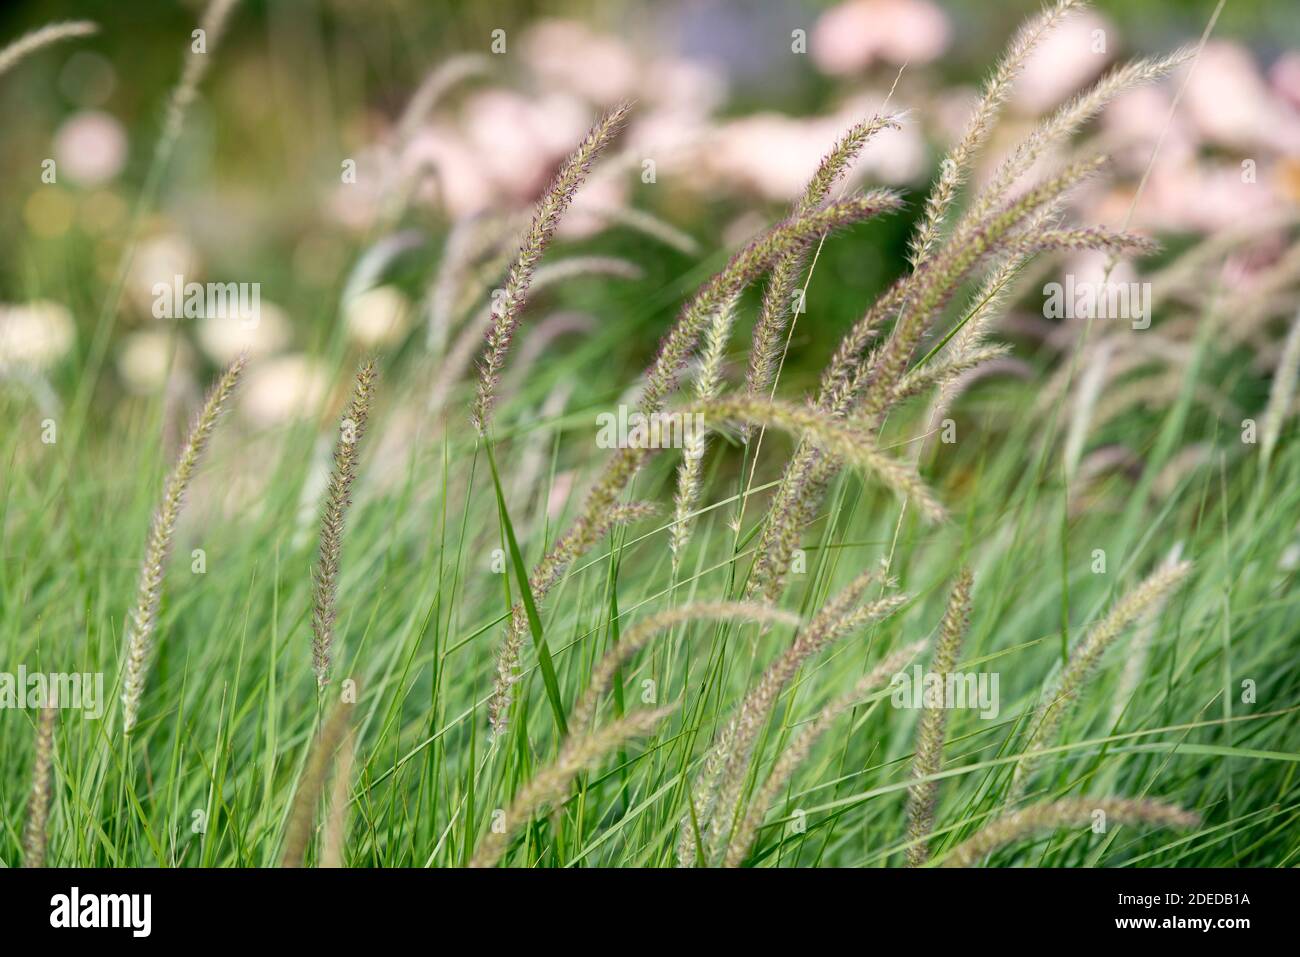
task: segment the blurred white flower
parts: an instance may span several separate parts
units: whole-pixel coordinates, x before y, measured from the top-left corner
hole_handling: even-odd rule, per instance
[[[348,337],[353,342],[367,348],[393,344],[401,340],[409,327],[411,309],[409,301],[401,291],[392,285],[381,285],[367,290],[352,297],[344,305],[344,318]]]
[[[99,185],[117,176],[124,167],[127,154],[127,137],[121,124],[109,114],[99,111],[82,111],[75,114],[60,125],[54,137],[53,149],[59,172],[73,182],[88,186]]]
[[[127,294],[138,310],[147,315],[152,313],[155,283],[172,285],[177,274],[183,276],[185,282],[198,281],[201,268],[200,256],[192,244],[184,237],[175,233],[164,233],[142,241],[132,259],[126,285]]]
[[[133,333],[127,336],[118,354],[116,364],[119,375],[128,391],[137,394],[148,395],[162,391],[167,381],[169,369],[172,364],[184,367],[189,367],[189,354],[184,342],[161,328]],[[173,348],[176,354],[173,361]]]
[[[834,75],[850,75],[860,72],[878,59],[897,64],[907,63],[918,64],[933,61],[947,48],[951,33],[947,18],[940,8],[927,0],[849,0],[826,11],[816,21],[810,39],[810,48],[814,61],[823,72]]]
[[[241,412],[250,423],[264,428],[315,415],[328,392],[330,379],[321,363],[304,355],[296,354],[266,360],[250,365],[239,395],[239,405]]]
[[[40,372],[48,369],[69,352],[75,338],[75,325],[69,309],[60,304],[45,300],[37,300],[26,304],[6,305],[0,304],[0,366],[20,365]]]
[[[261,298],[255,323],[235,316],[206,316],[198,320],[197,336],[202,349],[216,364],[227,365],[245,350],[251,358],[269,355],[280,350],[288,343],[290,336],[290,323],[284,311],[278,305]]]
[[[1092,11],[1085,11],[1068,18],[1042,39],[1025,63],[1022,75],[1016,80],[1011,101],[1023,112],[1033,115],[1041,114],[1061,103],[1099,74],[1113,57],[1118,44],[1118,33],[1109,21]]]

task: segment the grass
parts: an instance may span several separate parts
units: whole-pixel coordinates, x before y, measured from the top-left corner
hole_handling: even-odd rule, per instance
[[[1149,667],[1115,727],[1106,724],[1123,657],[1110,657],[1076,706],[1031,796],[1045,799],[1088,793],[1162,797],[1203,814],[1205,827],[1188,838],[1124,827],[1100,840],[1079,830],[1002,852],[993,861],[1041,864],[1284,865],[1296,860],[1296,592],[1282,555],[1296,538],[1298,446],[1282,442],[1267,474],[1240,453],[1184,478],[1166,501],[1140,501],[1122,476],[1101,482],[1096,503],[1062,524],[1059,487],[1046,456],[1026,469],[1026,453],[1043,441],[1038,423],[1006,416],[1022,384],[967,402],[962,426],[987,438],[943,448],[955,522],[928,530],[883,493],[846,474],[806,535],[807,573],[794,579],[788,604],[813,606],[851,571],[888,555],[913,606],[807,668],[789,689],[758,747],[770,762],[799,723],[863,672],[868,655],[932,632],[960,562],[970,562],[977,578],[971,627],[960,668],[999,671],[1003,706],[995,722],[952,713],[937,820],[936,851],[969,835],[1001,805],[1017,755],[1014,734],[1058,658],[1062,616],[1076,634],[1098,619],[1140,566],[1179,540],[1196,566],[1152,634]],[[94,865],[267,865],[276,863],[293,792],[318,721],[310,648],[312,535],[303,530],[299,503],[315,432],[305,426],[280,435],[286,453],[257,476],[265,489],[224,521],[197,518],[179,534],[178,556],[205,548],[207,573],[194,576],[183,559],[169,571],[158,621],[159,648],[137,731],[130,740],[104,738],[105,723],[65,720],[58,730],[50,861]],[[469,443],[425,443],[412,436],[410,460],[385,488],[363,488],[354,507],[341,580],[336,675],[356,681],[359,749],[346,863],[353,866],[459,865],[527,778],[556,750],[555,727],[539,675],[524,674],[510,737],[489,746],[484,737],[496,642],[508,609],[503,577],[490,569],[498,502]],[[3,643],[7,660],[57,670],[115,671],[123,621],[162,469],[156,410],[121,422],[118,441],[84,451],[56,445],[32,461],[31,410],[14,409],[2,451],[11,468],[4,501]],[[703,746],[781,639],[743,626],[694,624],[678,629],[623,673],[629,707],[652,680],[658,702],[679,702],[678,715],[576,787],[559,817],[534,824],[510,852],[513,864],[667,865]],[[754,863],[854,865],[898,863],[906,838],[904,811],[915,716],[875,701],[822,740],[760,832]],[[650,521],[584,559],[538,612],[551,645],[560,699],[571,704],[612,635],[670,598],[721,594],[745,551],[734,557],[725,499],[701,518],[684,578],[667,589],[667,528]],[[36,713],[5,711],[2,859],[17,863]],[[1196,424],[1177,407],[1125,423],[1125,434],[1148,454],[1169,429],[1184,442]],[[214,447],[202,478],[226,486],[252,466],[234,441]],[[550,423],[519,431],[497,453],[538,435],[555,439]],[[532,559],[544,547],[541,522],[518,545]],[[641,493],[667,482],[663,466],[637,482]],[[67,455],[67,486],[41,481]],[[1091,574],[1090,555],[1106,550],[1108,574]],[[1241,681],[1256,683],[1256,701],[1241,704]],[[539,498],[553,486],[553,468],[538,476]],[[1226,454],[1238,438],[1221,427]]]
[[[453,385],[445,411],[426,411],[435,365],[422,349],[423,331],[378,361],[383,371],[355,466],[342,560],[331,567],[331,682],[319,689],[313,662],[314,568],[327,457],[358,361],[336,323],[318,353],[334,367],[335,394],[319,418],[258,434],[233,421],[217,426],[177,522],[153,625],[152,663],[130,736],[113,720],[64,715],[55,728],[46,862],[95,866],[255,866],[336,860],[347,866],[673,866],[685,830],[699,849],[711,820],[699,787],[708,756],[764,670],[792,646],[792,624],[682,618],[620,665],[590,728],[568,726],[605,654],[657,611],[746,600],[784,465],[816,444],[863,466],[859,472],[812,466],[827,492],[790,523],[792,565],[775,570],[781,606],[808,622],[866,568],[887,568],[862,598],[877,601],[896,589],[907,600],[799,664],[755,729],[734,812],[753,845],[702,859],[760,866],[900,866],[920,839],[908,831],[908,790],[937,782],[928,861],[1055,866],[1289,866],[1300,852],[1296,551],[1300,544],[1300,444],[1285,414],[1266,457],[1199,390],[1220,390],[1261,418],[1269,396],[1246,345],[1220,346],[1224,320],[1211,303],[1198,312],[1195,343],[1172,400],[1131,407],[1086,434],[1085,451],[1122,444],[1142,465],[1083,477],[1063,461],[1073,393],[1042,403],[1044,383],[1075,359],[1023,348],[1033,376],[989,380],[950,402],[956,442],[929,441],[925,402],[890,403],[868,392],[866,419],[854,418],[859,365],[828,384],[845,415],[824,426],[797,398],[808,382],[777,380],[779,417],[741,450],[727,430],[702,461],[690,540],[671,552],[672,519],[630,510],[535,598],[529,575],[585,508],[580,490],[600,477],[595,418],[625,395],[630,375],[611,355],[647,360],[661,327],[644,303],[633,303],[574,348],[554,348],[519,386],[501,351],[477,396],[472,376]],[[118,714],[126,622],[160,489],[173,457],[161,399],[79,404],[53,444],[42,442],[42,413],[19,391],[2,390],[0,644],[13,670],[105,673],[110,716]],[[937,771],[913,777],[919,711],[893,706],[888,690],[857,684],[890,655],[935,635],[964,568],[973,574],[969,623],[953,671],[997,673],[997,716],[951,710]],[[925,316],[899,319],[872,367],[887,387],[958,341],[973,245],[947,250],[939,229],[916,288]],[[1135,629],[1128,627],[1067,674],[1075,698],[1052,735],[1034,736],[1033,718],[1079,642],[1176,547],[1191,568],[1144,630],[1145,663],[1132,684],[1123,675]],[[0,710],[0,864],[21,862],[39,711]],[[608,496],[611,503],[672,502],[680,453],[654,455]],[[500,734],[488,727],[502,634],[517,620],[529,635]],[[730,278],[706,284],[681,316],[696,332],[739,291]],[[671,396],[691,337],[681,332],[649,377],[654,404]],[[74,359],[80,396],[95,396],[104,347],[99,338]],[[989,220],[957,223],[955,236],[997,244],[985,227],[1025,212],[992,204]],[[732,261],[730,276],[787,260],[762,240]],[[695,267],[646,297],[669,302],[710,275]],[[809,230],[801,212],[781,226],[808,252],[835,215]],[[1093,831],[1088,801],[1135,822]],[[554,387],[574,389],[558,415],[535,412]],[[913,460],[926,486],[878,480]],[[759,400],[722,397],[711,402],[737,420]],[[1180,466],[1179,452],[1201,442],[1212,451],[1199,465]],[[736,345],[721,365],[734,386],[746,356]],[[933,491],[948,519],[929,522],[918,502]],[[1171,305],[1151,332],[1190,309]],[[531,265],[510,295],[522,305]]]

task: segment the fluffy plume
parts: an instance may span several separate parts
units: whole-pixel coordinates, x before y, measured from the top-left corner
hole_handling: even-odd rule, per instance
[[[941,358],[910,370],[892,389],[889,404],[894,405],[907,399],[921,394],[936,386],[941,388],[949,385],[960,377],[989,362],[1007,356],[1010,352],[1010,347],[1005,345],[989,345],[977,347],[957,354],[950,358]],[[926,417],[932,429],[936,420],[932,414]]]
[[[890,595],[865,604],[858,604],[868,585],[880,577],[874,569],[861,574],[822,608],[786,651],[773,662],[739,706],[707,757],[695,790],[697,818],[693,823],[688,815],[681,824],[678,858],[683,867],[696,861],[695,824],[706,841],[705,858],[709,860],[724,847],[733,824],[733,815],[747,772],[752,746],[784,687],[803,665],[841,638],[867,623],[885,619],[908,601],[906,595]]]
[[[365,431],[374,393],[376,370],[373,358],[365,361],[356,376],[353,395],[341,421],[319,534],[318,562],[313,576],[313,640],[312,647],[313,665],[319,688],[328,684],[337,607],[338,580],[346,515],[351,503],[351,491],[357,474],[360,441]]]
[[[647,415],[660,410],[666,397],[675,389],[680,371],[702,332],[703,325],[722,304],[733,297],[792,246],[826,231],[866,219],[901,205],[897,195],[887,190],[879,190],[834,202],[810,213],[782,221],[733,255],[723,270],[706,283],[683,309],[644,375],[645,384],[638,410]],[[573,558],[589,549],[610,527],[611,515],[616,513],[618,498],[641,464],[648,449],[628,447],[616,449],[589,491],[577,518],[530,577],[530,583],[553,585]],[[508,705],[526,622],[521,604],[516,604],[498,657],[497,682],[488,709],[494,734],[499,736],[506,727]],[[532,590],[539,601],[545,590],[534,584]]]
[[[1090,88],[1071,99],[1037,127],[995,171],[990,183],[980,194],[964,218],[966,224],[978,222],[993,211],[1020,177],[1048,150],[1063,142],[1097,114],[1110,102],[1123,93],[1136,87],[1162,78],[1193,56],[1193,49],[1185,48],[1167,56],[1131,61],[1111,71]]]
[[[35,757],[32,773],[32,781],[27,808],[27,815],[22,842],[24,867],[33,868],[44,867],[48,840],[48,818],[52,791],[54,746],[53,737],[58,715],[57,702],[52,701],[42,708],[38,719],[35,740]]]
[[[990,271],[981,286],[972,297],[959,325],[933,363],[937,367],[949,366],[950,374],[934,376],[938,388],[925,415],[926,433],[932,432],[943,419],[962,385],[969,381],[969,374],[980,365],[997,357],[993,355],[977,356],[989,329],[1010,297],[1014,280],[1025,263],[1025,258],[1020,256],[1004,256],[997,267]],[[910,381],[916,373],[924,374],[925,368],[911,370],[901,381],[892,402],[908,397]],[[1031,233],[1040,227],[1046,215],[1040,212],[1025,228]],[[925,446],[922,442],[917,448],[918,456]],[[924,384],[917,383],[919,392],[926,388]]]
[[[1014,770],[1010,801],[1014,802],[1020,797],[1037,762],[1034,752],[1051,741],[1066,711],[1091,677],[1103,654],[1133,621],[1179,586],[1191,570],[1191,562],[1181,561],[1163,565],[1120,599],[1103,619],[1087,632],[1072,650],[1067,663],[1034,716],[1034,724]]]
[[[1261,452],[1265,469],[1270,461],[1284,423],[1290,411],[1295,394],[1298,367],[1300,367],[1300,314],[1297,314],[1290,327],[1273,379],[1268,402],[1261,426]]]
[[[955,230],[951,242],[914,274],[906,299],[906,309],[884,346],[851,377],[850,397],[875,387],[865,398],[863,412],[867,415],[876,415],[884,411],[884,401],[889,389],[903,374],[917,345],[932,319],[947,303],[957,288],[986,256],[999,251],[1034,214],[1053,203],[1102,167],[1106,161],[1105,156],[1097,156],[1068,165],[1057,174],[1034,185],[1016,199],[979,220],[968,219]]]
[[[941,627],[930,672],[945,680],[957,663],[962,641],[968,628],[971,606],[972,575],[968,569],[962,569],[953,589]],[[933,827],[939,784],[936,780],[920,780],[910,788],[907,810],[909,846],[907,850],[907,864],[914,867],[924,864],[929,856],[928,837]],[[920,715],[912,773],[914,778],[923,779],[937,773],[942,767],[942,753],[946,735],[947,710],[942,705],[924,709]]]
[[[1089,250],[1109,252],[1113,254],[1130,253],[1149,255],[1159,250],[1159,244],[1153,240],[1129,232],[1112,230],[1104,227],[1095,226],[1086,228],[1045,230],[1017,237],[1009,241],[1004,248],[1010,255],[1021,256],[1050,251],[1078,251]]]
[[[334,763],[341,744],[348,735],[353,705],[341,701],[325,720],[320,728],[313,749],[302,774],[288,816],[280,867],[291,868],[303,866],[308,845],[311,839],[317,809],[330,768]]]
[[[631,107],[625,103],[616,107],[598,121],[560,169],[536,207],[532,220],[521,242],[517,257],[508,271],[503,294],[493,305],[492,321],[487,332],[485,353],[480,366],[480,381],[473,411],[473,423],[480,434],[485,434],[489,426],[495,390],[510,344],[517,328],[534,272],[561,219],[590,171],[592,164],[619,130]]]
[[[153,651],[153,639],[164,571],[180,509],[198,463],[226,403],[230,397],[245,366],[246,357],[241,355],[222,375],[209,392],[180,452],[178,459],[165,485],[163,497],[154,515],[140,575],[135,604],[127,623],[127,637],[124,657],[123,702],[124,732],[130,733],[136,724],[140,700]]]
[[[156,155],[166,158],[179,136],[185,115],[196,96],[198,88],[206,74],[225,29],[227,20],[239,0],[211,0],[200,21],[199,28],[202,32],[202,50],[195,48],[200,40],[194,39],[184,65],[179,83],[173,90],[167,109],[163,132],[159,141]]]
[[[675,522],[671,529],[669,542],[674,574],[676,574],[690,537],[692,513],[699,501],[703,460],[707,445],[707,433],[701,430],[690,430],[684,438],[683,456],[678,471],[675,505]],[[733,296],[723,304],[712,320],[706,333],[700,368],[695,385],[695,397],[698,402],[708,402],[716,396],[722,384],[722,367],[735,316],[737,298]]]
[[[660,409],[664,400],[675,388],[681,369],[709,319],[725,301],[738,293],[766,269],[771,268],[783,256],[829,231],[900,208],[901,199],[890,190],[874,190],[861,195],[834,201],[813,210],[795,214],[775,226],[737,252],[723,270],[706,283],[686,307],[662,343],[659,352],[646,375],[646,387],[641,400],[642,411],[651,412]]]
[[[355,732],[349,729],[340,748],[332,782],[321,842],[320,868],[342,868],[353,765],[355,760]]]
[[[1157,623],[1169,598],[1168,592],[1150,605],[1139,617],[1138,628],[1128,647],[1123,668],[1115,693],[1111,712],[1107,724],[1112,727],[1116,726],[1142,680],[1146,675],[1146,666]],[[1183,547],[1181,542],[1174,545],[1164,562],[1170,567],[1180,562]]]
[[[1027,224],[1033,224],[1071,189],[1098,170],[1106,159],[1099,156],[1071,164],[979,221],[963,220],[941,251],[928,259],[916,272],[891,286],[844,338],[823,374],[816,406],[834,416],[845,416],[853,409],[867,422],[886,412],[916,348],[934,316],[942,310],[961,283],[986,258],[997,253]],[[826,460],[812,444],[804,443],[787,465],[763,527],[748,593],[774,599],[781,591],[798,522],[810,512],[834,470],[834,463]],[[888,316],[897,317],[890,338],[865,362],[860,352]]]
[[[529,821],[538,810],[563,800],[574,777],[631,739],[650,733],[674,709],[664,708],[637,712],[594,731],[567,739],[554,763],[542,769],[521,789],[504,813],[505,829],[499,832],[494,830],[484,835],[470,863],[470,867],[483,868],[492,867],[498,862],[514,832]]]
[[[944,220],[959,190],[967,178],[973,159],[988,139],[996,119],[1026,61],[1043,37],[1071,12],[1083,5],[1079,0],[1060,0],[1022,25],[985,85],[962,136],[941,162],[939,177],[927,199],[923,218],[911,242],[911,260],[914,270],[924,262],[938,241]]]
[[[49,24],[23,35],[17,40],[0,49],[0,75],[4,74],[23,59],[41,49],[64,40],[91,35],[98,31],[98,25],[91,21],[68,21]]]
[[[776,368],[788,317],[794,313],[796,302],[795,291],[809,254],[811,242],[805,242],[794,247],[775,263],[764,293],[759,316],[754,328],[749,368],[746,381],[746,390],[752,397],[761,397],[768,393],[775,380]],[[847,131],[823,159],[791,214],[796,216],[809,212],[824,202],[833,186],[847,171],[868,141],[882,129],[900,129],[895,117],[878,115],[856,125]]]
[[[585,536],[580,539],[571,533],[561,538],[534,569],[529,578],[529,586],[536,601],[540,601],[561,578],[572,562],[618,525],[631,523],[654,514],[657,509],[652,503],[638,502],[612,506],[601,515],[600,521],[584,528]],[[508,714],[514,684],[518,679],[516,671],[528,625],[523,601],[518,601],[512,608],[504,639],[498,652],[495,684],[488,706],[490,724],[494,737],[500,738],[508,728]]]
[[[759,400],[732,396],[715,400],[698,407],[708,418],[740,420],[767,427],[782,429],[803,437],[836,458],[851,463],[877,478],[897,495],[914,501],[928,520],[936,522],[946,519],[946,511],[909,465],[893,459],[881,452],[867,432],[841,423],[814,409],[777,400]]]
[[[570,726],[576,729],[585,729],[591,722],[601,699],[611,686],[621,666],[654,639],[656,635],[677,625],[703,619],[732,620],[746,620],[769,624],[799,625],[799,616],[763,604],[750,602],[697,602],[660,612],[644,620],[628,631],[605,655],[593,670],[586,690],[573,708]]]
[[[890,655],[857,682],[851,692],[834,700],[799,730],[778,757],[764,785],[759,789],[724,853],[723,867],[738,867],[748,853],[764,817],[796,770],[808,756],[816,742],[836,717],[855,706],[899,671],[924,647],[924,642],[915,642]]]
[[[974,867],[993,851],[1038,832],[1065,827],[1087,826],[1093,822],[1096,812],[1103,812],[1110,821],[1117,823],[1142,823],[1178,829],[1190,829],[1199,826],[1200,816],[1172,805],[1152,800],[1097,799],[1083,797],[1037,804],[1005,816],[987,825],[970,838],[953,848],[943,857],[942,867]]]

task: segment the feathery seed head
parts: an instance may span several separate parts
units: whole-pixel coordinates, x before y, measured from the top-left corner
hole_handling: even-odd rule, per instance
[[[353,704],[341,700],[321,725],[309,758],[298,783],[287,821],[281,863],[284,868],[302,867],[314,828],[317,806],[320,802],[327,776],[346,737],[350,747],[353,740],[350,734],[350,726]]]
[[[1267,468],[1292,405],[1296,390],[1297,374],[1300,369],[1300,314],[1299,312],[1290,327],[1275,371],[1267,405],[1261,426],[1261,454],[1265,469]]]
[[[774,400],[758,400],[745,396],[720,397],[698,407],[709,420],[739,420],[792,432],[802,436],[831,455],[848,462],[873,475],[898,496],[913,501],[929,521],[938,522],[945,520],[946,511],[909,465],[891,458],[879,450],[866,432],[846,425],[815,409]]]
[[[209,392],[192,426],[164,488],[163,497],[153,517],[138,584],[136,600],[127,623],[127,641],[124,659],[123,696],[124,733],[130,733],[136,724],[140,699],[153,650],[153,639],[164,571],[178,517],[193,474],[224,407],[230,397],[247,362],[247,354],[241,354],[226,370]]]
[[[496,387],[538,264],[561,220],[590,171],[594,161],[618,132],[630,111],[630,104],[625,102],[617,106],[596,123],[561,167],[537,205],[532,220],[522,239],[518,253],[508,272],[502,295],[494,300],[492,320],[486,334],[486,348],[480,364],[480,379],[472,416],[474,426],[482,436],[489,427]]]
[[[968,175],[974,157],[986,142],[998,113],[1009,95],[1013,84],[1028,58],[1041,39],[1069,14],[1084,5],[1076,0],[1061,0],[1022,25],[985,86],[962,136],[940,164],[940,175],[927,200],[923,219],[911,241],[911,261],[914,272],[926,260],[938,241],[946,215]]]
[[[504,813],[504,829],[493,829],[483,836],[469,866],[476,868],[494,867],[506,849],[511,835],[530,820],[538,810],[563,799],[574,777],[631,739],[648,734],[675,708],[665,708],[638,711],[593,731],[568,738],[553,763],[541,769],[521,789]]]
[[[726,867],[738,867],[747,855],[765,815],[801,763],[805,760],[817,741],[836,717],[859,704],[864,697],[883,685],[909,662],[924,647],[924,642],[915,642],[889,655],[854,685],[850,692],[835,699],[804,725],[777,758],[767,780],[752,801],[744,819],[736,829],[722,855],[722,864]]]
[[[54,745],[53,737],[58,715],[57,701],[50,701],[42,708],[37,722],[35,744],[35,757],[22,844],[22,866],[28,868],[44,868],[48,842],[48,818],[53,785]]]
[[[1010,801],[1015,801],[1022,793],[1038,761],[1037,751],[1051,741],[1066,712],[1091,677],[1104,653],[1123,633],[1126,628],[1146,611],[1178,587],[1191,571],[1191,561],[1164,562],[1164,564],[1121,598],[1111,609],[1073,648],[1066,664],[1035,715],[1035,723],[1014,769]]]
[[[352,397],[341,421],[320,527],[317,565],[313,574],[312,656],[318,687],[328,684],[337,607],[338,579],[346,514],[351,504],[351,492],[358,470],[359,444],[367,425],[377,374],[374,359],[367,359],[357,373]]]
[[[1200,822],[1199,815],[1166,803],[1151,800],[1103,799],[1080,797],[1033,805],[992,822],[944,855],[942,862],[943,867],[973,867],[995,850],[1040,831],[1072,826],[1090,825],[1098,811],[1118,823],[1144,823],[1162,827],[1189,829],[1197,827]]]
[[[931,668],[934,674],[946,677],[954,669],[969,622],[973,579],[969,569],[962,569],[955,584],[942,622]],[[925,863],[929,856],[927,838],[932,829],[936,811],[939,782],[921,780],[910,789],[907,809],[909,846],[907,850],[907,865],[915,867]],[[938,772],[942,764],[942,752],[946,735],[947,711],[941,707],[924,709],[918,725],[912,773],[914,778],[923,779]]]
[[[0,49],[0,76],[6,72],[27,56],[45,47],[64,40],[94,34],[100,29],[95,22],[83,20],[51,23],[25,34],[15,41]]]
[[[590,515],[594,516],[591,522],[577,521],[557,542],[530,574],[529,585],[535,600],[539,602],[562,577],[572,562],[603,538],[615,527],[637,521],[656,513],[657,505],[643,502],[615,503],[612,496]],[[507,729],[513,685],[518,681],[517,669],[528,625],[524,604],[520,600],[513,605],[503,641],[497,655],[495,683],[488,707],[492,738],[501,739]]]

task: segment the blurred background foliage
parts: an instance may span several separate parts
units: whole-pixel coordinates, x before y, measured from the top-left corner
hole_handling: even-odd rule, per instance
[[[800,329],[783,379],[801,385],[877,290],[902,269],[909,226],[943,147],[959,127],[967,98],[1035,2],[864,0],[842,3],[676,0],[672,2],[351,2],[320,0],[239,3],[152,205],[130,226],[165,110],[203,6],[197,3],[56,0],[6,4],[0,12],[0,36],[11,38],[53,19],[86,18],[101,23],[101,34],[46,50],[0,81],[0,169],[8,186],[0,200],[0,303],[54,302],[65,308],[72,328],[48,349],[58,361],[41,361],[57,395],[72,389],[116,272],[128,253],[134,269],[113,322],[112,368],[96,388],[103,398],[162,390],[166,376],[188,375],[191,392],[230,351],[188,330],[175,372],[160,343],[130,338],[150,330],[149,281],[181,270],[202,280],[257,282],[273,316],[258,349],[278,356],[341,355],[342,339],[395,352],[417,347],[430,286],[451,224],[483,209],[525,211],[566,147],[616,92],[635,96],[645,136],[629,136],[632,151],[664,132],[693,144],[681,165],[664,170],[653,190],[629,174],[608,200],[652,211],[718,253],[692,256],[624,230],[571,233],[571,250],[627,257],[646,273],[635,283],[576,283],[554,294],[554,306],[588,311],[617,330],[598,347],[634,374],[683,295],[759,224],[779,217],[813,162],[848,122],[880,102],[907,60],[892,106],[910,109],[909,132],[867,167],[860,181],[897,186],[911,194],[909,212],[855,230],[827,247],[809,288],[818,323]],[[422,78],[457,54],[487,54],[494,29],[505,29],[509,50],[448,96],[445,113],[417,137],[416,157],[437,167],[440,184],[409,184],[414,200],[387,218],[373,193],[373,181],[411,171],[393,136],[397,119]],[[1107,29],[1107,54],[1077,82],[1130,54],[1167,50],[1200,36],[1214,3],[1103,0],[1092,15]],[[1300,90],[1291,50],[1300,49],[1300,24],[1289,4],[1234,0],[1223,12],[1215,37],[1249,52],[1260,78],[1290,61],[1284,84]],[[347,317],[342,290],[368,249],[390,235],[406,235],[413,243],[375,278],[402,292],[400,328],[385,331],[383,319]],[[361,202],[339,196],[340,162],[357,159]],[[499,163],[486,184],[448,174],[444,161],[472,174],[474,165]],[[811,56],[790,56],[791,30],[808,30]],[[56,186],[41,183],[41,163],[53,156],[62,171]],[[1057,92],[1019,111],[1024,122],[1060,100]],[[1295,158],[1283,155],[1277,178],[1295,188]],[[1212,155],[1224,145],[1204,136],[1196,149]],[[1151,223],[1178,246],[1178,228]],[[821,125],[793,126],[785,120],[820,117]],[[1230,148],[1222,158],[1231,167],[1244,153]],[[864,22],[843,12],[869,8]],[[1225,91],[1224,111],[1241,110]],[[442,145],[455,130],[455,153]]]

